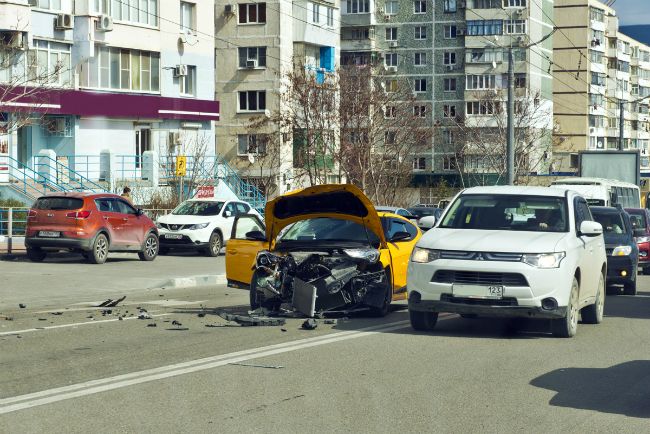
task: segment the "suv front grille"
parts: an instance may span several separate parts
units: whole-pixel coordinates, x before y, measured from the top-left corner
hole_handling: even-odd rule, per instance
[[[175,231],[185,229],[186,225],[178,224],[172,224],[160,223],[161,227],[168,230],[172,230]]]
[[[526,279],[522,274],[516,273],[483,272],[467,271],[443,270],[437,270],[432,279],[432,282],[440,283],[463,284],[486,285],[521,286],[528,286]]]
[[[487,252],[456,251],[452,250],[440,250],[440,259],[465,260],[479,260],[492,261],[515,262],[521,262],[523,254],[517,253]]]

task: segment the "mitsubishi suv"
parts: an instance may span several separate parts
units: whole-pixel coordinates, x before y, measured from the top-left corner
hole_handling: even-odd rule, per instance
[[[427,232],[416,245],[410,259],[407,278],[409,315],[412,327],[417,330],[432,330],[435,326],[439,312],[449,312],[469,316],[523,317],[551,319],[553,334],[559,337],[572,337],[576,334],[579,315],[584,323],[599,324],[603,317],[607,260],[601,225],[594,221],[586,200],[577,193],[563,188],[497,186],[470,188],[459,193],[446,210],[439,225]]]

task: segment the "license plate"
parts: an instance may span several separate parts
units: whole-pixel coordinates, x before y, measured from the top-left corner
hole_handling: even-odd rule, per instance
[[[60,232],[56,231],[39,231],[39,236],[42,237],[60,237]]]
[[[499,285],[484,286],[480,285],[458,285],[454,284],[452,289],[453,295],[463,297],[490,298],[499,299],[503,297],[504,287]]]
[[[180,234],[165,234],[165,238],[168,239],[182,239],[182,235]]]

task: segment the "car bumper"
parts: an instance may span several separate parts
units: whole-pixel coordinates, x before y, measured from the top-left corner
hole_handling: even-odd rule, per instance
[[[633,258],[629,256],[608,256],[607,259],[607,283],[610,284],[623,283],[632,281],[636,275],[636,271]],[[625,272],[625,276],[620,275]]]
[[[200,248],[208,246],[210,233],[206,235],[201,230],[195,231],[184,230],[182,231],[171,231],[164,229],[159,229],[159,241],[161,246],[172,248]],[[173,238],[167,238],[168,235],[173,236]]]
[[[71,249],[89,251],[91,250],[93,238],[55,238],[33,237],[27,237],[25,240],[25,246],[29,248],[58,249]]]
[[[478,300],[456,298],[451,296],[444,297],[445,301],[423,300],[418,300],[419,293],[412,291],[409,297],[408,306],[409,311],[432,312],[445,312],[461,314],[471,314],[492,317],[524,317],[529,318],[550,319],[563,318],[566,314],[566,307],[556,307],[555,309],[547,310],[539,307],[508,305],[485,305],[477,303]]]
[[[644,243],[638,243],[639,253],[639,266],[644,268],[649,267],[650,267],[650,243],[646,242],[642,242]]]

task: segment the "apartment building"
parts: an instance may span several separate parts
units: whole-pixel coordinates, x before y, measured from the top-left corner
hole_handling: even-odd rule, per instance
[[[199,142],[209,143],[208,152],[214,153],[214,121],[219,120],[219,103],[215,101],[214,82],[214,6],[208,1],[148,0],[0,0],[0,43],[4,51],[17,53],[15,63],[0,70],[0,87],[6,89],[17,84],[44,87],[34,98],[13,97],[10,102],[0,100],[0,144],[0,152],[15,161],[14,168],[32,167],[37,156],[44,155],[94,178],[99,176],[101,154],[121,161],[121,170],[137,178],[140,172],[144,155],[150,151],[162,156],[188,153],[190,147]],[[34,111],[28,119],[12,128],[8,126],[19,111]],[[35,78],[49,76],[45,82]]]
[[[340,33],[340,16],[338,0],[309,0],[231,3],[217,0],[215,13],[216,67],[216,95],[223,104],[219,126],[216,132],[216,144],[218,152],[237,169],[242,177],[265,190],[266,194],[281,194],[301,185],[298,179],[299,163],[294,161],[293,131],[280,131],[278,124],[272,120],[287,104],[279,95],[290,85],[286,75],[297,68],[304,68],[315,76],[319,83],[329,74],[333,73],[339,63]],[[266,147],[270,143],[279,146],[272,152],[279,157],[271,162]]]
[[[485,150],[462,144],[460,131],[469,128],[498,128],[495,118],[505,109],[509,47],[514,51],[516,96],[520,104],[526,97],[538,107],[536,121],[530,127],[550,132],[552,116],[552,78],[549,66],[552,58],[552,32],[553,1],[507,0],[444,0],[431,3],[421,0],[390,0],[378,2],[371,0],[346,0],[342,6],[342,62],[354,64],[383,63],[385,74],[410,79],[417,99],[416,104],[426,105],[429,124],[436,128],[430,151],[413,157],[414,173],[417,183],[430,184],[443,177],[455,183],[454,175],[462,163],[463,171],[484,172],[494,170],[485,163]],[[548,164],[541,160],[531,170],[540,172],[548,169]],[[535,153],[535,158],[543,159],[544,151]],[[463,162],[457,161],[462,146]],[[488,93],[493,101],[484,101]],[[547,145],[539,142],[539,150]]]
[[[556,22],[559,28],[554,45],[554,69],[556,77],[554,84],[555,118],[557,126],[555,155],[559,162],[555,170],[561,172],[574,172],[578,163],[578,152],[584,150],[619,150],[619,124],[621,104],[623,109],[624,121],[623,150],[638,149],[641,154],[642,171],[649,172],[648,149],[650,138],[649,110],[650,100],[650,47],[632,39],[619,31],[619,24],[615,10],[596,0],[555,0]]]

